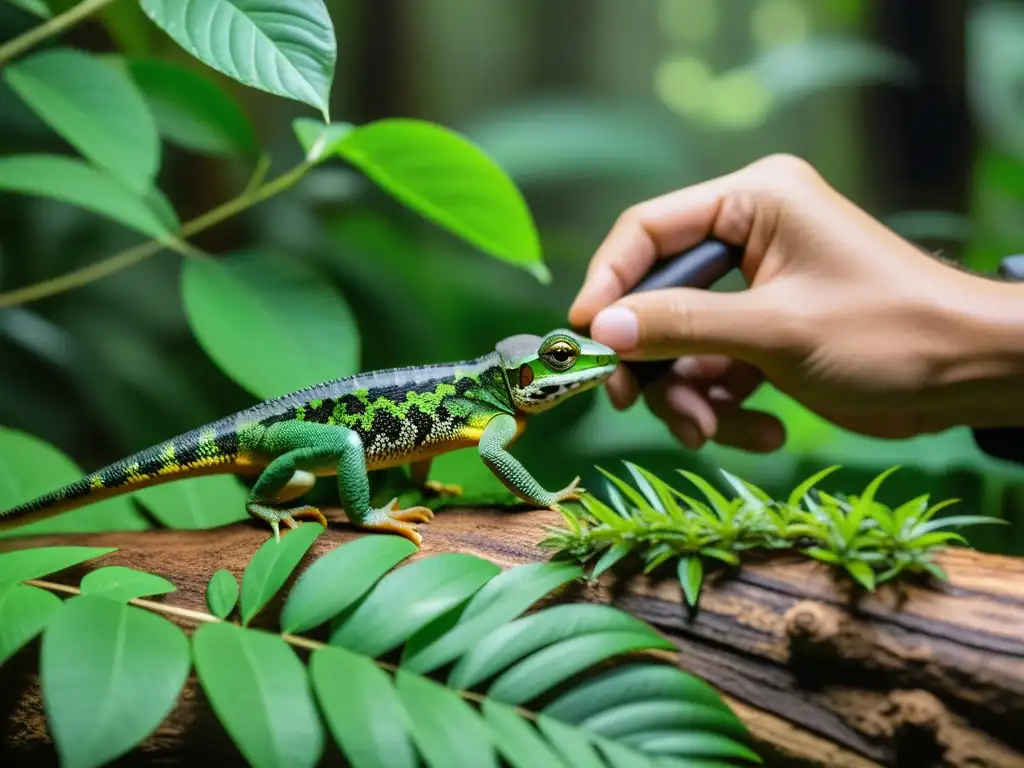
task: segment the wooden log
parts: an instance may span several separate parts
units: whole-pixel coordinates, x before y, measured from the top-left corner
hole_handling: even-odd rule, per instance
[[[769,766],[949,766],[978,768],[1024,766],[1024,560],[955,549],[940,559],[952,583],[885,587],[867,596],[835,577],[827,567],[802,557],[780,556],[746,565],[737,574],[708,579],[697,615],[690,615],[675,580],[631,574],[607,575],[596,584],[578,584],[557,599],[607,601],[652,623],[680,647],[679,665],[715,685],[750,728]],[[244,523],[212,531],[172,531],[44,537],[0,543],[0,551],[30,545],[81,544],[119,547],[119,552],[67,571],[53,580],[75,585],[88,570],[107,564],[122,564],[159,573],[177,584],[178,591],[162,598],[168,605],[203,610],[205,583],[218,567],[239,575],[267,534],[261,527]],[[504,567],[547,559],[551,553],[536,546],[546,526],[559,524],[561,518],[548,511],[520,513],[449,509],[424,529],[423,555],[456,550],[481,555]],[[33,643],[0,669],[0,764],[56,764],[41,706],[36,671],[39,643]],[[188,763],[199,758],[228,765],[241,763],[193,678],[174,712],[154,736],[119,764]],[[332,525],[310,552],[315,557],[358,534],[342,524]]]

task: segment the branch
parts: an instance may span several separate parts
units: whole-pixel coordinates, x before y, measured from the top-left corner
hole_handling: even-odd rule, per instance
[[[0,293],[0,308],[18,305],[30,302],[84,285],[145,260],[164,249],[165,244],[153,239],[122,251],[106,259],[57,277],[5,293]],[[178,234],[181,238],[191,237],[293,186],[311,166],[304,162],[259,188],[245,190],[236,197],[182,225]]]
[[[6,43],[0,47],[0,66],[41,42],[68,29],[113,2],[115,0],[84,0],[63,13],[48,20]]]

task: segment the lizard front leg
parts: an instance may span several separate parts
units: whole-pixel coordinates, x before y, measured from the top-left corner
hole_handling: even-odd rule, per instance
[[[480,457],[489,468],[512,493],[529,503],[545,508],[556,509],[559,502],[577,499],[584,490],[578,487],[579,477],[560,491],[550,492],[543,487],[507,449],[517,435],[517,423],[513,416],[506,414],[500,414],[491,419],[483,431],[478,447]]]
[[[307,505],[283,510],[272,505],[282,497],[294,498],[299,484],[305,476],[312,480],[316,474],[332,469],[336,474],[342,505],[351,523],[361,528],[397,533],[420,545],[423,539],[410,523],[430,521],[434,513],[426,507],[398,508],[397,498],[380,508],[371,507],[369,484],[362,441],[357,433],[345,427],[303,422],[283,422],[270,427],[260,441],[261,450],[278,456],[266,468],[252,489],[247,506],[249,513],[267,522],[278,537],[280,523],[295,528],[295,516],[311,517],[326,526],[326,521],[320,511]]]
[[[418,460],[411,463],[410,468],[411,479],[413,484],[417,489],[442,496],[460,496],[463,490],[460,485],[450,485],[435,481],[428,480],[429,473],[433,458]]]

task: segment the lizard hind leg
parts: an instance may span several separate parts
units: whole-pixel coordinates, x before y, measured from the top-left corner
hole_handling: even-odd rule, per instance
[[[412,462],[410,466],[410,473],[412,482],[417,489],[440,497],[461,496],[464,488],[456,484],[447,484],[434,480],[429,480],[428,477],[432,462],[431,458]]]
[[[302,451],[297,450],[282,455],[269,464],[258,479],[247,501],[246,508],[250,515],[267,523],[271,528],[276,539],[280,539],[280,525],[293,529],[297,527],[297,518],[307,518],[327,528],[327,520],[318,508],[308,505],[300,505],[288,508],[280,506],[285,502],[301,497],[314,486],[316,479],[314,474],[296,467],[296,463],[304,457]]]

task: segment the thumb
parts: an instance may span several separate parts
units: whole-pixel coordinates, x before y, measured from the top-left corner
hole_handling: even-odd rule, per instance
[[[785,346],[780,319],[783,313],[776,308],[769,292],[762,288],[726,293],[693,288],[673,288],[626,296],[598,313],[591,325],[590,333],[593,339],[612,348],[623,358],[629,360],[663,360],[694,354],[718,354],[755,363],[767,353]]]

